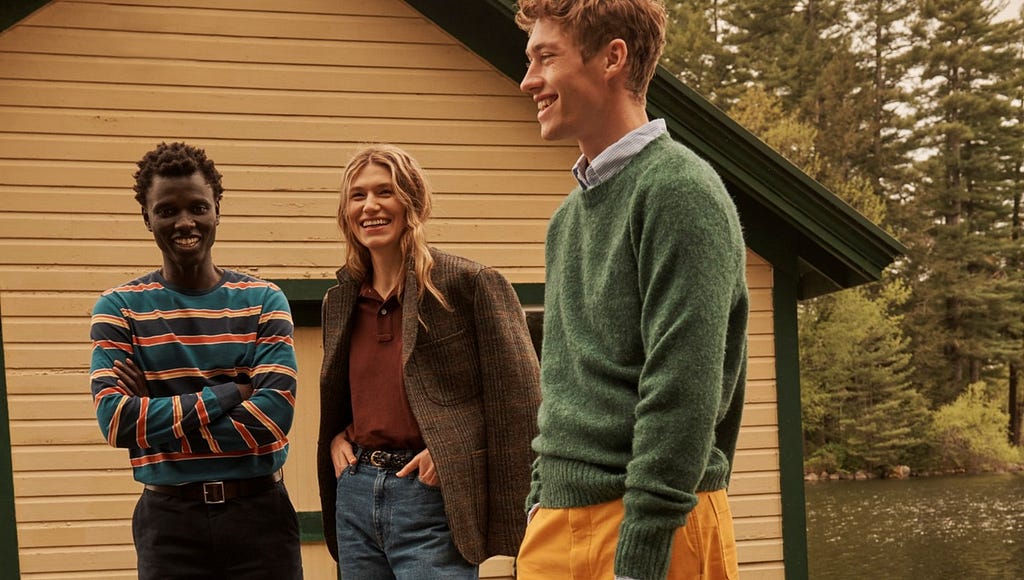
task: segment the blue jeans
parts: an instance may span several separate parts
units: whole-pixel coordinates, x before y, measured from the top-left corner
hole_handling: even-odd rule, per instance
[[[433,579],[478,580],[478,567],[466,561],[455,547],[447,521],[440,489],[423,484],[414,473],[402,478],[395,477],[395,471],[366,465],[357,465],[346,469],[338,480],[336,512],[339,564],[342,580],[429,580]]]

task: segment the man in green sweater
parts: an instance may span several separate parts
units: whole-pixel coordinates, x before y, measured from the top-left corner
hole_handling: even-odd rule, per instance
[[[725,490],[729,481],[743,406],[748,300],[745,276],[746,253],[737,212],[719,177],[707,163],[669,137],[663,120],[648,122],[645,106],[646,91],[664,44],[665,10],[658,0],[520,0],[516,23],[530,34],[527,50],[529,67],[520,87],[535,100],[543,139],[576,139],[583,154],[572,171],[579,183],[551,218],[546,245],[546,280],[541,403],[532,490],[527,502],[530,520],[517,564],[519,580],[736,578],[738,571],[733,526]]]

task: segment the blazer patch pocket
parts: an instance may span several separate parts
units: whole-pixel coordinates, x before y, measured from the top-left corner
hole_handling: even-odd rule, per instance
[[[464,329],[440,339],[416,346],[414,353],[416,361],[416,371],[413,375],[431,401],[443,405],[452,405],[460,403],[476,395],[479,373],[479,363],[475,347]]]

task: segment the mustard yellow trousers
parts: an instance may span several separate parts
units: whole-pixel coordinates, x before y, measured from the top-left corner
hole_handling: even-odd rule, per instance
[[[538,509],[528,526],[516,564],[517,580],[612,580],[614,576],[614,563],[619,527],[624,515],[624,506],[622,498],[605,503],[577,508]],[[698,492],[698,503],[688,517],[687,524],[676,530],[667,580],[733,580],[739,577],[733,524],[726,491]]]

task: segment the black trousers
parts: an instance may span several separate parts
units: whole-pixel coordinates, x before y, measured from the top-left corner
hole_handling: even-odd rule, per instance
[[[133,515],[133,534],[138,560],[139,580],[195,579],[298,580],[302,578],[298,521],[283,482],[279,482],[265,492],[252,496],[231,499],[222,504],[208,504],[144,490]]]

